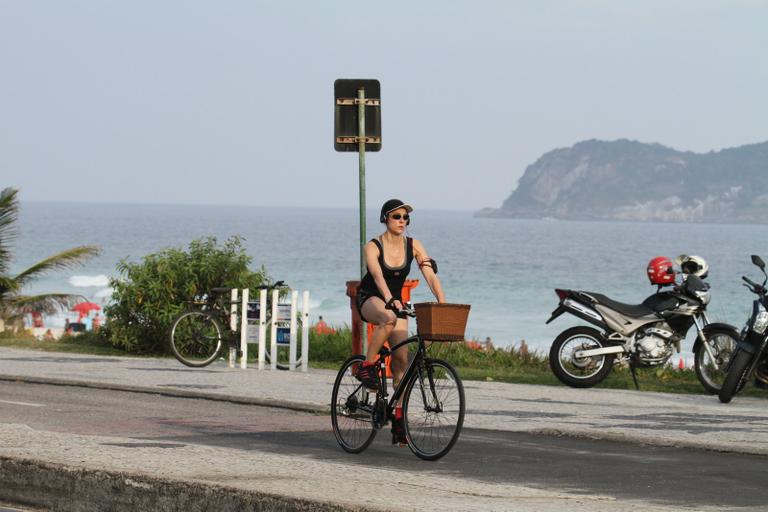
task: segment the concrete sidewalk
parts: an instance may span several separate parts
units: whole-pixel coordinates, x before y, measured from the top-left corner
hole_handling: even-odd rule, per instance
[[[486,510],[605,512],[692,510],[655,502],[653,492],[643,502],[577,490],[513,485],[448,476],[431,471],[430,463],[419,464],[417,470],[398,470],[357,464],[351,455],[348,464],[293,455],[210,446],[149,443],[131,438],[84,435],[33,429],[25,425],[0,422],[0,500],[37,505],[46,509],[79,511],[108,509],[115,511],[154,510],[170,511],[235,510],[435,510],[447,511]],[[715,397],[524,385],[466,381],[467,407],[466,427],[614,439],[668,446],[683,446],[762,454],[768,453],[768,401],[737,398],[731,405],[721,405]],[[204,369],[189,369],[174,360],[75,355],[0,348],[0,380],[47,383],[134,391],[276,406],[315,412],[327,412],[335,371],[317,370],[304,373],[231,369],[220,363]],[[720,506],[695,510],[724,510]],[[14,405],[0,401],[0,409]]]
[[[671,394],[599,389],[573,389],[563,386],[546,386],[466,381],[467,414],[464,425],[475,428],[629,441],[662,446],[694,447],[722,451],[768,455],[768,400],[738,397],[730,404],[721,404],[715,396]],[[309,373],[247,369],[231,369],[221,362],[202,369],[187,368],[172,359],[160,359],[89,356],[0,348],[0,379],[47,383],[66,384],[204,398],[282,407],[321,413],[328,412],[335,371],[310,369]]]

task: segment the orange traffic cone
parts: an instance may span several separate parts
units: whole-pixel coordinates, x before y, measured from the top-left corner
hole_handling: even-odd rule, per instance
[[[684,370],[685,366],[684,360],[682,355],[681,355],[679,360],[678,369],[680,370]]]

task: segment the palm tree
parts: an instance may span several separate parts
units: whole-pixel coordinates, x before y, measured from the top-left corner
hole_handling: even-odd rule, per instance
[[[12,244],[17,235],[16,225],[19,207],[17,196],[18,190],[6,187],[0,194],[0,324],[18,325],[24,314],[36,311],[49,314],[70,307],[83,297],[77,295],[54,293],[30,296],[22,294],[22,288],[31,281],[43,274],[53,270],[70,268],[81,263],[100,252],[97,246],[82,246],[67,250],[46,258],[15,276],[8,275],[12,255]]]

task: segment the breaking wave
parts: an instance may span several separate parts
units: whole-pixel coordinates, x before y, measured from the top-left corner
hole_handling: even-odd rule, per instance
[[[109,278],[105,275],[101,274],[99,275],[74,275],[69,278],[68,282],[71,286],[78,287],[98,287],[103,288],[109,286]]]

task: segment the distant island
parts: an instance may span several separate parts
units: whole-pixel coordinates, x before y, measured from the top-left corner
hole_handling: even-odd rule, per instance
[[[475,213],[477,217],[650,221],[720,222],[768,222],[768,142],[759,143],[702,154],[680,151],[660,145],[627,140],[605,141],[587,140],[569,147],[548,152],[527,168],[517,187],[499,208],[486,208]]]

